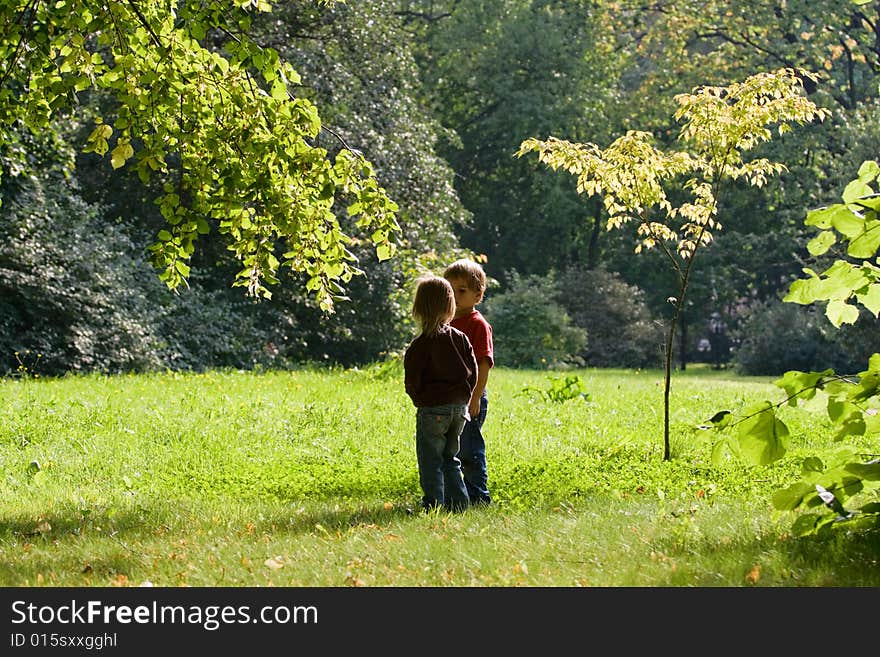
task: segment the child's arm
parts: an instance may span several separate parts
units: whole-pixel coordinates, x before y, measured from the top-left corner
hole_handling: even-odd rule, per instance
[[[476,418],[480,412],[480,399],[486,387],[491,367],[491,360],[487,357],[482,357],[477,359],[477,381],[472,393],[469,405],[469,413],[471,418]]]

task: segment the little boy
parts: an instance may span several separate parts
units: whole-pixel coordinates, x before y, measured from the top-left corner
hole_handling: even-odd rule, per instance
[[[488,485],[485,445],[482,429],[487,414],[488,400],[486,388],[490,370],[494,364],[492,328],[475,306],[481,302],[487,285],[486,273],[477,262],[461,258],[449,265],[444,272],[444,278],[450,282],[455,296],[455,315],[450,325],[466,334],[471,343],[478,366],[477,381],[471,395],[468,408],[470,417],[461,433],[459,457],[469,500],[472,505],[488,505],[491,501]]]

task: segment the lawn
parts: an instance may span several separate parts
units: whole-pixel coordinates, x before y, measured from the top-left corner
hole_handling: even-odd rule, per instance
[[[0,586],[250,586],[711,587],[880,586],[880,538],[870,533],[797,538],[787,532],[794,518],[774,511],[770,495],[797,478],[802,458],[830,447],[830,430],[818,417],[787,407],[781,411],[791,430],[786,457],[770,466],[750,467],[733,461],[714,466],[709,458],[715,434],[696,428],[720,409],[736,410],[763,400],[780,401],[782,392],[768,379],[738,377],[727,371],[693,368],[674,374],[671,413],[672,460],[663,461],[662,371],[582,370],[562,373],[496,369],[490,380],[490,405],[485,430],[493,505],[459,514],[421,513],[414,447],[414,413],[397,365],[358,369],[305,369],[300,371],[176,373],[2,380],[0,414]],[[589,396],[556,402],[524,389],[550,389],[556,376],[579,375]]]

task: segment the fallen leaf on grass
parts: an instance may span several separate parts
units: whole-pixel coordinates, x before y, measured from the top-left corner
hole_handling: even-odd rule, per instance
[[[111,586],[118,587],[125,587],[129,585],[129,581],[127,575],[120,573],[111,581]]]
[[[746,580],[751,584],[755,584],[759,581],[760,577],[760,566],[756,564],[753,567],[746,576]]]
[[[282,556],[278,556],[268,558],[264,561],[264,565],[270,569],[275,570],[283,568],[285,564]]]

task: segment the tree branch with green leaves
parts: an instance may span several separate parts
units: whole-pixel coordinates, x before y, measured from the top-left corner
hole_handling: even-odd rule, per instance
[[[372,165],[344,143],[334,154],[316,144],[323,126],[316,106],[292,92],[300,83],[299,74],[272,49],[262,47],[247,36],[252,13],[272,10],[264,0],[245,2],[99,2],[92,0],[9,0],[0,12],[0,148],[10,139],[12,125],[20,124],[35,132],[50,129],[52,121],[77,110],[80,97],[93,90],[107,94],[115,101],[110,114],[98,116],[84,150],[110,156],[112,168],[132,167],[144,182],[156,179],[164,182],[162,194],[155,200],[166,224],[149,250],[151,261],[160,271],[159,276],[172,290],[185,283],[198,238],[214,229],[223,235],[242,267],[232,285],[245,287],[249,295],[268,297],[282,267],[303,278],[322,309],[329,312],[344,295],[343,285],[359,272],[347,226],[372,242],[379,260],[392,257],[396,248],[397,206],[377,181]],[[209,35],[234,34],[219,50],[206,46]],[[173,169],[179,178],[171,183]]]
[[[831,441],[835,443],[858,437],[880,436],[880,353],[870,356],[866,369],[853,376],[842,376],[829,369],[819,372],[790,371],[773,383],[786,392],[786,398],[775,405],[767,400],[736,415],[727,410],[716,413],[705,426],[725,434],[737,426],[736,436],[724,435],[713,448],[713,461],[720,462],[727,453],[749,464],[766,464],[782,458],[786,452],[789,430],[777,412],[784,406],[823,411],[832,426]],[[846,186],[842,195],[843,202],[809,211],[804,222],[820,231],[806,246],[811,254],[819,257],[840,246],[843,252],[821,274],[805,267],[807,277],[792,281],[784,301],[803,305],[826,303],[826,317],[836,327],[859,320],[861,306],[876,319],[880,313],[880,270],[877,266],[880,197],[875,191],[880,179],[880,164],[872,160],[861,164],[857,178]],[[880,522],[880,503],[875,499],[880,486],[880,463],[875,454],[862,454],[849,447],[804,459],[800,480],[775,494],[772,501],[775,507],[784,511],[799,512],[791,528],[795,534],[803,535],[825,531],[845,521],[847,527],[876,528]]]

